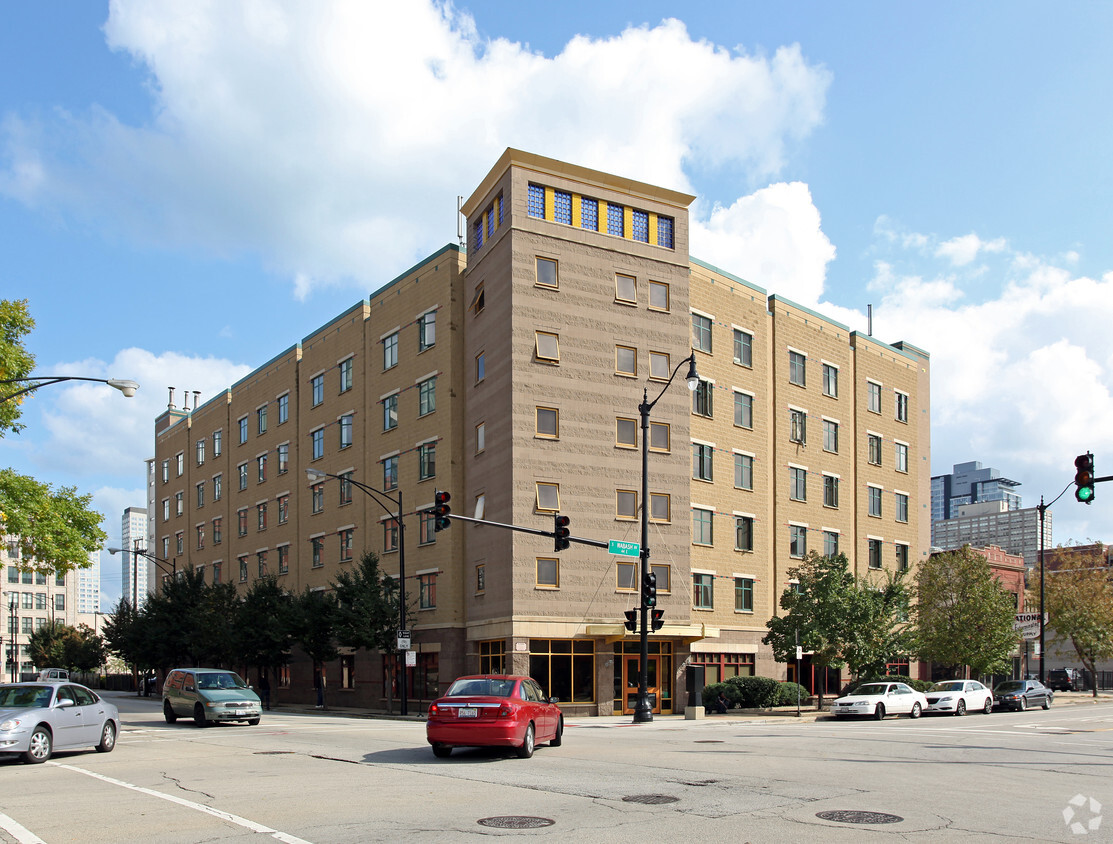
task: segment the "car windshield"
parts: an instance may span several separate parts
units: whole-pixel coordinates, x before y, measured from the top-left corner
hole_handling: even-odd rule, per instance
[[[513,679],[501,678],[469,678],[456,680],[446,693],[446,697],[479,696],[510,697],[516,683]]]
[[[1000,684],[996,687],[996,691],[1001,692],[1005,692],[1018,691],[1024,688],[1024,681],[1007,681]]]
[[[931,689],[932,692],[962,692],[964,683],[961,681],[947,681],[936,683]]]
[[[199,674],[197,680],[198,688],[203,689],[224,689],[243,688],[247,686],[242,679],[234,672],[215,672]]]
[[[883,695],[887,692],[888,684],[878,684],[865,684],[859,687],[852,692],[853,695]]]
[[[9,708],[24,708],[35,707],[44,708],[49,706],[52,694],[52,686],[6,686],[0,687],[0,707]]]

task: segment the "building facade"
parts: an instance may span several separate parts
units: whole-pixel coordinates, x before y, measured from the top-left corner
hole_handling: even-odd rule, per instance
[[[140,507],[129,507],[124,510],[121,519],[121,595],[130,601],[137,607],[143,607],[150,590],[157,582],[150,570],[152,563],[145,557],[135,554],[133,549],[138,548],[143,551],[148,550],[148,510]],[[166,504],[180,511],[184,511],[184,502],[180,499]]]
[[[932,477],[931,482],[932,521],[940,521],[957,516],[959,507],[975,503],[997,501],[1005,502],[1004,510],[1019,510],[1022,505],[1021,495],[1017,491],[1021,483],[1002,476],[997,469],[982,466],[981,462],[971,461],[953,465],[952,472]]]
[[[665,625],[651,637],[650,687],[657,712],[682,709],[684,666],[703,663],[710,679],[744,673],[786,676],[760,641],[793,566],[809,551],[844,551],[858,574],[911,567],[926,555],[930,542],[929,355],[905,343],[882,343],[698,260],[688,253],[688,195],[509,149],[464,205],[469,247],[447,246],[193,411],[171,407],[156,422],[154,553],[245,587],[262,574],[274,574],[291,593],[325,587],[365,549],[375,551],[386,574],[397,574],[403,519],[407,591],[415,602],[410,694],[426,701],[464,671],[529,673],[569,711],[595,715],[630,711],[637,673],[637,637],[626,633],[622,614],[639,603],[636,559],[578,543],[557,554],[548,537],[457,520],[438,534],[429,513],[437,488],[450,491],[453,513],[548,532],[557,513],[570,516],[573,537],[640,541],[640,507],[648,507],[650,556]],[[356,705],[379,706],[390,694],[392,655],[344,654],[329,685]],[[356,480],[404,500],[401,515],[344,481],[307,482],[307,467]],[[693,393],[669,380],[693,353],[701,381]],[[288,674],[291,694],[310,695],[310,675],[295,663]],[[641,437],[648,437],[647,502],[642,499]],[[638,407],[654,401],[646,431],[641,430]]]
[[[18,538],[14,536],[4,536],[0,545],[0,565],[3,571],[0,632],[3,643],[4,660],[2,677],[14,682],[22,678],[33,679],[33,674],[44,666],[35,665],[30,656],[29,644],[31,635],[54,620],[74,627],[82,622],[92,627],[96,616],[78,613],[78,576],[76,572],[60,575],[42,573],[31,569],[29,560],[23,558]]]
[[[1040,530],[1040,514],[1038,508],[1007,510],[1007,502],[1000,500],[960,506],[952,518],[931,523],[932,546],[944,550],[956,549],[968,544],[974,546],[997,545],[1010,554],[1020,554],[1030,570],[1038,565]],[[1053,547],[1052,538],[1053,516],[1048,509],[1044,514],[1043,547],[1048,550]]]

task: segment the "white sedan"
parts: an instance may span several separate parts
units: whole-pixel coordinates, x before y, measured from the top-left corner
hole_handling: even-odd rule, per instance
[[[970,711],[981,711],[986,714],[991,714],[993,707],[993,695],[991,690],[978,681],[968,680],[950,680],[937,683],[926,693],[927,705],[925,713],[943,713],[961,716]]]
[[[850,694],[836,699],[832,705],[831,711],[836,717],[867,716],[880,720],[889,714],[905,714],[918,719],[927,706],[927,700],[925,696],[904,683],[876,681],[863,684],[854,689]]]

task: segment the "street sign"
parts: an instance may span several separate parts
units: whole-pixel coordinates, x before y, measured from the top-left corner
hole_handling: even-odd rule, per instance
[[[796,645],[796,660],[801,660],[803,656],[803,650],[802,646]]]
[[[406,650],[405,655],[405,663],[407,667],[415,667],[417,663],[416,657],[418,652],[410,650]]]
[[[411,630],[398,630],[397,641],[397,648],[401,651],[408,651],[411,645]]]
[[[1015,614],[1014,629],[1021,638],[1028,640],[1038,639],[1040,630],[1040,615],[1037,611],[1032,613],[1019,613]],[[1047,619],[1046,613],[1044,618],[1045,624]]]
[[[610,554],[614,555],[635,557],[640,556],[641,548],[640,543],[616,540],[609,540],[608,549]]]

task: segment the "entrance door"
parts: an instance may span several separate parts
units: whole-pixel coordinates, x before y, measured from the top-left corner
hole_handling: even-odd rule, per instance
[[[640,673],[640,655],[625,655],[624,660],[623,684],[625,692],[623,714],[632,714],[636,707]],[[661,711],[661,703],[658,684],[660,673],[660,654],[649,654],[647,665],[647,690],[652,711],[658,715]]]

